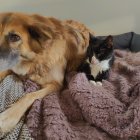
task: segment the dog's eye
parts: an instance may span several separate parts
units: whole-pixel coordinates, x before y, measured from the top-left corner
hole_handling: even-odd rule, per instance
[[[20,36],[14,33],[9,33],[8,37],[8,41],[12,42],[16,42],[20,40],[21,39]]]

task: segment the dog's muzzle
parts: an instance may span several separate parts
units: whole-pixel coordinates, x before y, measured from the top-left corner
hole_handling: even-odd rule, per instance
[[[19,59],[19,55],[18,51],[12,50],[8,49],[10,50],[5,50],[5,51],[0,49],[0,71],[4,71],[10,69],[17,64]]]

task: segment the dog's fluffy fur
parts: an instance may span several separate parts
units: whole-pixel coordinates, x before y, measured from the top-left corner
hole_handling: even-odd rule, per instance
[[[36,99],[41,98],[53,92],[58,91],[62,88],[64,76],[66,72],[75,71],[85,56],[89,40],[89,31],[84,25],[74,21],[61,21],[54,18],[49,18],[37,15],[29,15],[18,13],[2,13],[0,16],[0,53],[5,53],[9,50],[16,50],[19,54],[19,58],[18,62],[15,66],[10,69],[6,71],[0,72],[0,81],[4,78],[9,74],[14,73],[19,76],[19,78],[27,77],[42,86],[41,90],[27,94],[5,111],[0,114],[0,128],[1,132],[7,132],[13,128],[19,121],[23,115]],[[12,34],[12,38],[10,35],[8,34]]]

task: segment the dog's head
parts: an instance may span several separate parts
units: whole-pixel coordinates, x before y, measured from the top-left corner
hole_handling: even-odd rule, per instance
[[[16,13],[3,13],[5,14],[0,14],[0,60],[5,60],[4,62],[6,63],[7,61],[7,65],[6,66],[12,67],[12,66],[20,61],[24,60],[25,61],[30,61],[34,59],[37,56],[35,55],[40,53],[49,46],[51,46],[52,41],[55,37],[54,31],[48,26],[47,25],[47,21],[42,17],[34,15],[28,15]],[[2,63],[3,62],[0,62],[1,65]],[[1,66],[2,69],[2,65]]]
[[[54,58],[49,58],[55,56],[55,60],[60,59],[60,56],[64,56],[71,66],[74,67],[79,64],[79,63],[83,58],[87,48],[88,44],[86,40],[89,40],[89,30],[85,29],[85,25],[84,28],[84,32],[86,32],[86,35],[83,34],[85,33],[79,32],[81,25],[82,27],[84,26],[78,23],[75,23],[75,24],[80,26],[76,27],[72,25],[71,26],[71,22],[69,23],[57,20],[58,19],[52,18],[47,18],[42,16],[36,15],[29,15],[18,13],[2,13],[4,14],[0,14],[0,71],[3,69],[12,69],[12,67],[18,63],[23,62],[30,62],[38,58],[40,58],[36,56],[41,56],[45,48],[45,53],[50,52],[45,55],[48,55],[47,60],[52,59]],[[2,60],[4,60],[4,66]]]

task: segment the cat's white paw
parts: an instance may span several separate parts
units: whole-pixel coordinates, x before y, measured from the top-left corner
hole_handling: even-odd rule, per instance
[[[92,80],[90,80],[90,83],[96,86],[96,82]]]
[[[98,86],[102,86],[102,83],[100,82],[96,82],[97,87]]]

